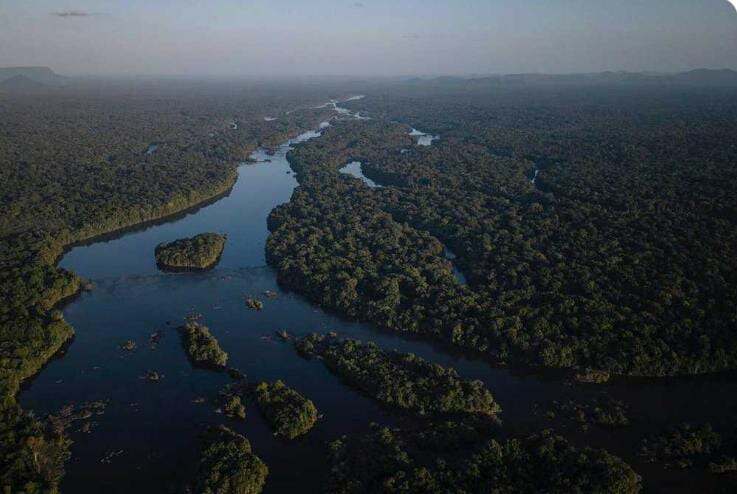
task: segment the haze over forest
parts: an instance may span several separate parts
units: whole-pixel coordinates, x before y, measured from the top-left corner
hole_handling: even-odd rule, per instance
[[[0,493],[419,494],[515,493],[684,494],[737,493],[737,78],[737,0],[0,0]]]
[[[291,0],[216,0],[205,2],[90,0],[62,1],[43,0],[31,2],[4,2],[0,7],[0,66],[35,65],[48,66],[65,75],[174,75],[228,77],[274,77],[308,75],[336,75],[367,76],[512,73],[529,72],[559,73],[613,70],[677,72],[697,68],[737,68],[737,11],[725,0],[628,0],[612,2],[601,0],[477,0],[459,1],[317,0],[306,2]]]

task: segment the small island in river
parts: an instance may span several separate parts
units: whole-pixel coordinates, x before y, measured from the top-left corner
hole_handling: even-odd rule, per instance
[[[209,427],[202,436],[202,443],[195,481],[192,486],[193,492],[210,493],[231,493],[258,494],[262,492],[269,470],[265,463],[253,453],[250,443],[247,438],[222,425]]]
[[[193,364],[200,367],[223,368],[227,363],[228,355],[220,346],[216,338],[212,335],[207,327],[203,325],[194,317],[188,317],[184,326],[180,327],[184,347],[187,354]]]
[[[290,440],[307,433],[314,425],[318,418],[318,412],[313,402],[285,384],[280,379],[273,383],[262,382],[254,389],[259,408],[277,434]]]
[[[225,246],[226,236],[215,233],[202,233],[190,238],[179,239],[172,242],[159,244],[155,250],[156,263],[161,269],[170,270],[203,270],[211,268],[218,262]]]

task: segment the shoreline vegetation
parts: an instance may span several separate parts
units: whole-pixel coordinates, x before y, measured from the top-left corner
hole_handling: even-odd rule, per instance
[[[291,118],[277,130],[259,125],[257,120],[226,133],[214,124],[210,133],[193,132],[195,127],[179,132],[173,142],[144,157],[127,149],[125,143],[110,141],[106,163],[119,166],[125,177],[141,176],[149,189],[154,189],[181,173],[174,163],[187,163],[191,166],[165,194],[147,190],[135,198],[125,197],[126,204],[117,204],[109,196],[102,208],[97,204],[87,212],[88,218],[81,217],[73,208],[60,207],[57,214],[50,204],[48,213],[12,204],[0,225],[0,365],[0,435],[3,439],[0,445],[0,487],[55,492],[63,475],[69,444],[68,438],[47,431],[41,421],[22,409],[14,399],[22,382],[34,376],[74,336],[74,330],[64,319],[61,311],[55,309],[61,302],[78,294],[85,285],[79,276],[56,265],[65,251],[77,245],[153,222],[162,221],[225,196],[238,179],[238,161],[244,161],[259,146],[281,141],[316,127],[325,117],[327,111],[306,111]],[[77,156],[76,141],[69,141],[64,148],[54,150],[60,158],[75,164],[72,169],[53,172],[71,174],[99,166],[89,162],[84,151]],[[20,146],[35,145],[43,151],[49,143],[45,132],[21,140],[10,133],[0,138],[0,147],[12,153]],[[10,109],[8,118],[11,122],[19,112],[39,111],[35,106],[47,104],[46,97],[40,100],[20,99],[17,109],[0,98],[0,104]],[[34,181],[7,181],[4,186],[22,191],[29,189],[29,197],[34,197]],[[69,190],[58,191],[60,204],[72,205],[74,200],[82,200],[79,195],[65,203],[64,195],[74,191],[72,187],[86,185],[72,181]],[[119,96],[109,96],[110,108],[119,108]],[[25,221],[25,215],[40,214],[44,221]],[[40,154],[38,159],[55,167],[57,163]],[[97,186],[103,193],[115,184],[114,180],[108,185]],[[114,192],[122,197],[127,192],[118,185]],[[139,118],[133,114],[122,110],[123,118]],[[137,133],[142,130],[133,125],[124,130]],[[32,467],[42,457],[45,468]],[[6,162],[3,174],[16,167]],[[84,178],[89,181],[96,179],[96,171]],[[64,102],[49,111],[63,111]],[[72,96],[85,104],[85,95]],[[132,163],[137,160],[145,163],[136,169]],[[63,113],[58,113],[59,122],[67,118]],[[221,141],[214,147],[207,139]],[[105,137],[115,139],[118,135],[113,132]],[[41,176],[38,180],[43,181],[50,177]]]
[[[181,209],[147,219],[117,228],[85,238],[66,244],[58,255],[54,260],[55,265],[69,252],[75,248],[81,246],[88,246],[103,241],[116,239],[131,233],[145,230],[149,227],[164,224],[194,213],[229,196],[237,180],[238,176],[237,173],[233,180],[222,192],[218,192],[209,197],[205,197]]]
[[[202,233],[190,238],[179,239],[171,242],[159,244],[155,249],[155,256],[157,264],[161,270],[178,271],[207,270],[215,266],[219,261],[225,246],[227,236],[214,233]]]

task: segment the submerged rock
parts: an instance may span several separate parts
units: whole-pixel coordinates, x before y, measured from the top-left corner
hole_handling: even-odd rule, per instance
[[[158,382],[165,377],[163,376],[165,375],[158,373],[159,372],[153,370],[149,370],[140,378],[151,382]]]
[[[128,339],[130,340],[127,340],[123,343],[120,346],[121,349],[129,352],[135,350],[137,345],[135,341]]]
[[[218,262],[225,246],[226,236],[215,233],[203,233],[190,238],[181,239],[168,243],[159,244],[155,250],[157,264],[161,269],[170,270],[202,270],[211,268]]]
[[[245,374],[244,374],[239,370],[235,368],[229,367],[225,370],[230,378],[236,381],[244,381],[246,378]]]
[[[151,349],[156,349],[163,335],[162,331],[157,330],[153,332],[152,332],[149,337],[149,345]]]
[[[256,310],[262,310],[264,305],[263,302],[257,299],[248,297],[245,300],[246,306],[251,309]]]

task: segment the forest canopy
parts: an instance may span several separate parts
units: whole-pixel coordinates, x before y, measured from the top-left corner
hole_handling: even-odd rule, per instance
[[[397,430],[376,426],[365,436],[346,437],[331,444],[332,465],[328,492],[332,494],[394,493],[411,494],[437,494],[450,492],[465,494],[488,492],[532,494],[542,492],[565,494],[573,493],[634,494],[641,491],[640,478],[628,465],[615,456],[600,450],[580,449],[570,445],[566,440],[548,431],[522,439],[502,441],[485,439],[464,423],[445,422],[427,430]],[[458,442],[458,437],[465,437],[463,443]]]
[[[735,90],[631,85],[506,87],[471,81],[465,83],[396,85],[392,90],[348,103],[353,109],[368,113],[375,119],[334,124],[322,139],[305,143],[290,154],[301,184],[289,202],[271,213],[268,261],[278,269],[280,282],[328,308],[394,330],[428,336],[501,362],[647,376],[708,373],[737,367],[737,197],[732,186],[737,158]],[[337,171],[349,161],[360,161],[366,176],[386,187],[372,188]],[[409,125],[441,137],[430,146],[417,146],[409,136]],[[468,287],[458,283],[444,254],[444,246],[456,255],[454,262],[468,281]]]

